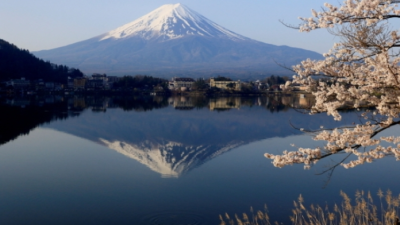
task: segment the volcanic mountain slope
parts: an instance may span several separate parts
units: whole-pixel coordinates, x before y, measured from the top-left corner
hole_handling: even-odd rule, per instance
[[[113,74],[140,73],[155,74],[188,74],[197,75],[225,73],[247,74],[251,73],[274,74],[284,74],[289,72],[279,66],[275,62],[287,65],[293,65],[307,58],[319,59],[321,55],[311,51],[283,46],[276,46],[253,40],[224,28],[185,6],[180,4],[165,5],[134,21],[109,32],[87,40],[55,49],[36,52],[34,54],[44,59],[57,63],[61,63],[80,68],[85,72],[103,72]]]

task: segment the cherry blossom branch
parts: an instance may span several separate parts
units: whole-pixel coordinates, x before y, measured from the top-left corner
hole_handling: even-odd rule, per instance
[[[284,91],[292,91],[294,84],[303,86],[315,96],[315,103],[310,110],[311,114],[325,112],[336,120],[341,120],[340,109],[347,108],[373,107],[373,116],[361,115],[366,122],[352,127],[341,127],[332,129],[304,130],[303,131],[315,134],[314,139],[328,142],[323,148],[300,148],[293,152],[284,151],[282,155],[264,154],[268,158],[273,159],[273,164],[278,167],[301,163],[307,168],[319,160],[344,151],[358,158],[347,163],[341,163],[345,168],[349,168],[379,159],[392,154],[400,161],[400,137],[383,137],[375,139],[377,134],[400,123],[397,119],[400,115],[400,51],[396,52],[395,48],[400,47],[400,34],[389,26],[389,19],[400,17],[400,11],[397,6],[398,0],[389,1],[385,0],[347,0],[337,7],[325,2],[325,7],[319,12],[312,10],[312,17],[299,19],[303,22],[298,28],[302,32],[308,32],[315,29],[326,28],[331,34],[341,37],[341,42],[335,44],[329,52],[323,55],[325,60],[313,60],[307,59],[292,68],[296,74],[291,81],[281,86]],[[385,141],[393,144],[393,146],[383,147],[380,141]],[[360,147],[369,148],[369,151],[359,152]],[[293,27],[281,21],[285,26]]]

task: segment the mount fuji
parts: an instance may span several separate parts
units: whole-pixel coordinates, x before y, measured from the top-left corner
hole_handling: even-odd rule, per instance
[[[292,73],[276,64],[293,65],[307,58],[318,59],[323,57],[318,53],[302,49],[285,46],[277,46],[257,41],[238,34],[219,25],[181,4],[167,4],[136,20],[104,34],[76,43],[55,49],[32,52],[38,57],[56,63],[78,68],[86,73],[98,72],[117,75],[132,74],[143,74],[163,76],[169,76],[182,75],[195,77],[207,75],[227,74],[240,76],[249,75],[283,75]]]

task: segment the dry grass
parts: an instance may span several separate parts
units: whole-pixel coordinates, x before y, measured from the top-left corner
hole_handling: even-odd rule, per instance
[[[226,224],[233,225],[237,224],[240,225],[249,225],[247,224],[256,225],[270,225],[269,219],[267,206],[265,204],[264,208],[264,212],[258,210],[255,214],[252,207],[251,206],[250,211],[251,215],[250,216],[245,213],[243,213],[242,218],[241,218],[235,214],[233,218],[231,218],[226,212],[224,216],[222,215],[219,216],[221,221],[220,225],[228,225]]]
[[[399,213],[400,196],[393,196],[391,191],[389,190],[384,194],[380,189],[377,194],[379,200],[377,204],[374,204],[374,200],[370,192],[366,193],[363,191],[356,191],[354,204],[345,192],[340,193],[343,199],[342,203],[339,205],[334,205],[332,209],[327,206],[325,207],[311,205],[308,209],[304,205],[304,198],[300,195],[297,201],[294,201],[294,207],[292,216],[290,218],[293,224],[298,225],[400,225],[398,217]],[[244,213],[241,218],[235,214],[234,217],[230,217],[228,214],[220,215],[221,225],[236,225],[271,225],[266,205],[263,213],[261,210],[255,213],[251,207],[250,211],[251,215],[249,216]],[[276,221],[274,224],[278,224]]]

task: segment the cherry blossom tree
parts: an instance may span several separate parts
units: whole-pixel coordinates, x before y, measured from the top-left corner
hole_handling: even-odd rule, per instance
[[[322,129],[314,131],[314,139],[326,141],[326,145],[316,149],[302,148],[291,152],[285,151],[280,155],[265,153],[266,157],[272,159],[272,163],[277,167],[301,163],[307,168],[321,159],[342,152],[356,156],[354,159],[344,160],[339,164],[346,168],[350,168],[388,156],[393,156],[400,161],[400,137],[393,136],[385,137],[379,137],[383,131],[400,124],[399,116],[400,110],[400,53],[398,49],[400,45],[400,36],[398,30],[392,27],[396,18],[400,18],[400,10],[395,0],[347,0],[337,6],[326,3],[321,11],[312,10],[312,18],[299,18],[302,22],[298,29],[302,32],[308,32],[323,28],[327,29],[334,35],[340,37],[340,42],[334,44],[331,50],[325,54],[323,60],[312,60],[308,59],[293,67],[296,74],[292,82],[287,82],[282,88],[287,91],[291,90],[293,84],[305,86],[316,97],[316,103],[311,109],[310,114],[325,112],[336,120],[341,120],[340,109],[351,108],[363,111],[360,123],[351,126],[339,127],[330,130]]]

